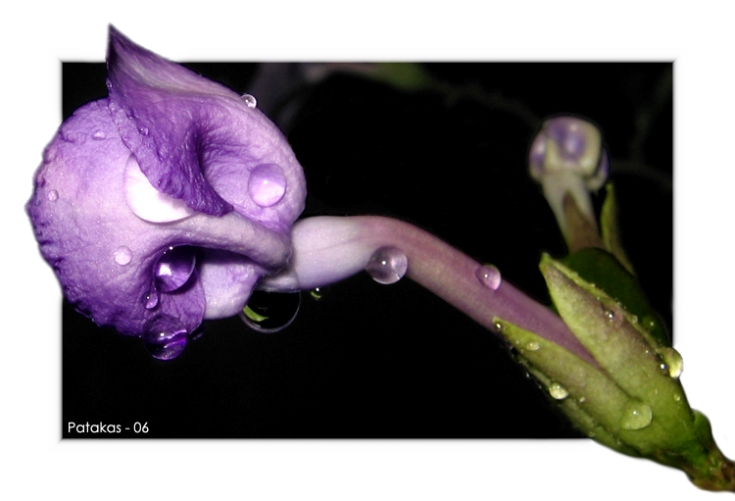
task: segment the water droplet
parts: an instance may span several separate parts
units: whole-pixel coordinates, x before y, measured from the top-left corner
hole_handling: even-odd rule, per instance
[[[300,293],[272,293],[256,290],[252,294],[240,316],[247,326],[261,333],[275,333],[289,326],[295,318],[300,308],[301,298]]]
[[[383,284],[391,284],[400,280],[406,273],[408,266],[408,261],[406,255],[398,248],[386,246],[380,248],[373,253],[365,269],[372,277],[377,282]]]
[[[96,140],[102,140],[106,138],[106,133],[100,129],[92,134],[92,138]]]
[[[44,151],[43,154],[43,159],[44,163],[49,163],[53,162],[56,158],[57,154],[57,149],[53,146],[47,146]]]
[[[149,129],[146,127],[139,127],[139,129],[138,129],[141,135],[146,136],[150,135],[149,134]]]
[[[633,315],[630,320],[632,324],[637,324],[638,322],[638,317],[637,315]]]
[[[657,325],[655,318],[652,316],[648,315],[643,317],[641,321],[642,325],[646,330],[651,331],[658,326]]]
[[[169,315],[159,315],[148,322],[144,328],[144,332],[142,339],[146,348],[153,357],[162,360],[170,360],[179,356],[185,348],[187,343],[187,332],[179,320]]]
[[[286,190],[286,179],[281,168],[277,165],[273,164],[262,164],[257,166],[251,171],[248,183],[248,191],[250,196],[256,204],[262,207],[271,207],[282,199]]]
[[[114,259],[117,264],[122,265],[126,265],[130,263],[132,259],[132,252],[127,246],[121,246],[114,251]]]
[[[180,247],[170,247],[161,257],[154,268],[154,277],[155,275],[158,290],[165,292],[170,292],[178,289],[184,286],[188,281],[194,270],[196,259],[193,249],[189,247],[184,246]]]
[[[586,397],[583,396],[578,399],[578,401],[580,404],[584,404],[586,401]]]
[[[624,312],[620,305],[615,305],[605,310],[605,316],[610,324],[614,327],[617,328],[622,326],[625,320]]]
[[[323,289],[318,287],[310,291],[310,295],[314,300],[318,301],[322,299],[323,297]]]
[[[241,95],[241,97],[242,102],[249,108],[256,108],[257,104],[257,101],[255,97],[249,94],[245,94]]]
[[[144,304],[145,308],[150,310],[154,308],[158,305],[159,301],[159,294],[155,291],[150,291],[144,298]]]
[[[60,135],[61,139],[67,142],[75,144],[82,144],[86,142],[87,136],[85,132],[71,128],[66,127],[62,127],[60,131]]]
[[[676,392],[673,396],[674,400],[678,402],[681,401],[681,395],[677,393]]]
[[[499,331],[501,331],[503,327],[503,324],[499,322],[496,322],[495,324],[495,328]]]
[[[658,353],[663,359],[668,370],[670,377],[674,378],[678,378],[681,374],[683,370],[683,359],[677,350],[670,347],[665,347],[657,351]]]
[[[499,287],[502,281],[500,272],[495,266],[491,265],[482,265],[477,269],[476,274],[477,277],[483,285],[492,290],[497,290]]]
[[[639,400],[630,400],[624,407],[620,424],[623,429],[630,430],[638,430],[644,428],[650,424],[653,417],[651,409],[647,404]]]
[[[548,390],[550,394],[554,399],[561,400],[567,397],[569,394],[567,390],[557,382],[553,382],[549,385]]]
[[[541,346],[538,342],[532,341],[526,345],[526,349],[530,351],[536,351],[540,349],[542,347]]]
[[[54,189],[50,190],[49,190],[47,194],[47,199],[52,202],[58,200],[59,196],[58,191]]]
[[[198,327],[188,335],[188,341],[195,341],[199,339],[203,336],[207,329],[207,326],[204,324],[202,324]]]

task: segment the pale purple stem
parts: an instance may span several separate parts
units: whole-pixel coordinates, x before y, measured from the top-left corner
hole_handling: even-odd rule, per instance
[[[408,261],[407,276],[446,301],[492,332],[499,333],[493,319],[499,318],[539,335],[569,350],[592,364],[597,365],[592,357],[574,336],[561,319],[546,307],[538,303],[504,280],[494,289],[484,284],[476,274],[482,265],[429,233],[402,221],[378,216],[355,216],[351,217],[316,217],[298,221],[293,228],[292,239],[294,247],[294,254],[287,269],[262,281],[258,288],[270,291],[287,291],[306,290],[328,285],[364,270],[373,254],[382,247],[395,247],[404,253]]]

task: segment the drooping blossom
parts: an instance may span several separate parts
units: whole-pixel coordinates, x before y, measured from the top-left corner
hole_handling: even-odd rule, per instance
[[[282,133],[256,108],[253,96],[242,96],[138,46],[111,27],[108,54],[108,97],[83,106],[63,124],[45,151],[43,163],[36,173],[34,193],[27,207],[42,254],[56,272],[66,298],[80,311],[101,326],[111,326],[122,334],[142,336],[155,356],[168,359],[178,355],[186,344],[186,336],[197,328],[203,319],[229,317],[241,311],[258,279],[285,266],[291,253],[290,228],[304,206],[305,184],[302,170]]]

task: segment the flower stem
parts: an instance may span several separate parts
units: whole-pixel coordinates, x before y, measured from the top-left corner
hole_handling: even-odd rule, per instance
[[[356,216],[352,217],[318,217],[301,220],[293,228],[294,255],[288,269],[263,281],[260,286],[264,290],[278,291],[306,289],[327,285],[364,270],[373,254],[382,247],[394,247],[403,252],[408,260],[407,276],[449,303],[492,332],[499,333],[493,318],[499,318],[536,333],[558,344],[591,363],[597,365],[593,358],[572,334],[562,320],[549,309],[530,298],[506,281],[501,281],[495,289],[484,284],[478,276],[482,265],[429,233],[402,221],[379,216]]]

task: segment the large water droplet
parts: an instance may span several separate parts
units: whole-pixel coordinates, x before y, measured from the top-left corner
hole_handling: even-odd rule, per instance
[[[249,94],[245,94],[241,95],[241,97],[242,102],[249,108],[255,108],[257,105],[257,101],[255,97]]]
[[[365,269],[372,277],[377,282],[383,284],[391,284],[400,280],[406,273],[408,266],[408,261],[406,255],[398,248],[386,246],[380,248],[373,253]]]
[[[250,196],[256,204],[262,207],[269,207],[280,201],[284,196],[286,189],[286,179],[281,168],[277,165],[273,164],[262,164],[257,166],[251,171],[248,183],[248,191]]]
[[[647,404],[639,400],[630,400],[624,407],[620,424],[623,429],[630,430],[638,430],[644,428],[650,424],[653,417],[651,409]]]
[[[679,352],[673,348],[669,347],[665,347],[657,351],[664,361],[669,373],[670,377],[674,378],[678,378],[681,374],[683,370],[683,359]]]
[[[132,252],[127,246],[121,246],[115,250],[113,254],[115,262],[120,265],[126,265],[130,263],[132,259]]]
[[[142,338],[145,346],[152,356],[161,360],[170,360],[179,356],[185,348],[187,343],[187,332],[179,320],[169,315],[159,315],[146,324]]]
[[[52,202],[58,200],[59,196],[58,191],[54,189],[47,191],[47,199]]]
[[[170,247],[161,257],[154,268],[154,274],[156,281],[158,290],[165,292],[170,292],[178,289],[186,284],[193,272],[196,260],[194,250],[189,247],[183,246],[181,247]]]
[[[549,385],[548,390],[550,394],[554,399],[561,400],[567,397],[569,394],[567,390],[557,382],[553,382]]]
[[[256,290],[252,294],[240,315],[245,324],[254,330],[263,333],[275,333],[289,326],[295,318],[300,307],[301,299],[300,293],[272,293]]]
[[[499,287],[502,281],[500,272],[495,266],[491,265],[482,265],[477,269],[476,274],[477,277],[483,285],[492,290],[497,290]]]

